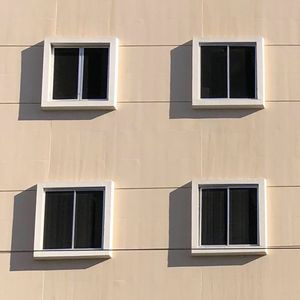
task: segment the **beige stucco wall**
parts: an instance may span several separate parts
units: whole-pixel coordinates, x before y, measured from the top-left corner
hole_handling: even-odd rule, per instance
[[[0,299],[60,300],[99,299],[103,300],[189,299],[221,300],[260,299],[299,299],[300,250],[273,249],[265,257],[191,257],[189,251],[172,251],[167,248],[190,247],[191,189],[190,181],[194,178],[267,178],[267,194],[268,242],[270,246],[288,246],[300,244],[300,114],[300,0],[151,0],[13,0],[3,3],[0,15],[0,184]],[[32,256],[36,184],[43,181],[61,181],[114,180],[116,184],[113,247],[120,249],[149,249],[142,251],[115,251],[111,260],[33,261]],[[40,105],[43,41],[48,36],[76,37],[115,36],[120,39],[118,110],[109,112],[93,111],[41,111]],[[263,36],[265,40],[265,70],[266,108],[262,110],[243,110],[201,111],[191,107],[191,42],[192,37],[252,37]]]

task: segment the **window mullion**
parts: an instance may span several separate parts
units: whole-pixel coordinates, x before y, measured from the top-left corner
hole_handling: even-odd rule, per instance
[[[74,249],[75,241],[75,219],[76,215],[75,217],[76,211],[76,189],[74,192],[74,196],[73,200],[74,198],[73,207],[73,216],[72,231],[72,249]]]
[[[227,188],[227,246],[231,245],[230,244],[229,242],[229,238],[230,222],[230,188]]]
[[[230,57],[229,53],[230,49],[229,45],[227,45],[227,97],[229,100],[230,96]]]
[[[78,78],[78,100],[82,100],[82,96],[83,80],[84,62],[84,48],[79,48],[79,55]]]

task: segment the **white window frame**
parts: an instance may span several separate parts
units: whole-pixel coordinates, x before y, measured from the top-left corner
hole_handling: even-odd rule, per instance
[[[204,39],[194,38],[193,40],[192,69],[193,67],[192,76],[192,104],[194,108],[212,109],[235,108],[264,108],[264,39],[262,38],[250,39]],[[223,46],[235,46],[233,45],[245,46],[250,45],[256,47],[256,96],[254,99],[242,98],[201,98],[201,47],[206,45]],[[229,85],[229,77],[226,84]],[[230,65],[226,67],[229,69]]]
[[[192,255],[263,255],[267,254],[267,241],[266,220],[267,222],[266,213],[267,213],[266,206],[266,179],[238,179],[236,180],[192,180],[192,213],[191,211],[192,218],[191,222],[192,236]],[[201,215],[202,217],[200,188],[213,188],[248,187],[251,186],[256,186],[258,190],[258,234],[257,236],[258,240],[258,245],[201,245]]]
[[[47,38],[44,42],[43,69],[42,92],[42,98],[41,105],[42,109],[106,109],[111,110],[116,109],[117,99],[118,62],[118,45],[119,43],[117,38],[106,38],[84,39],[56,38]],[[82,56],[84,47],[95,47],[99,48],[104,47],[109,48],[108,74],[107,81],[107,99],[81,99],[79,94],[77,99],[53,99],[52,95],[53,89],[54,47],[78,48],[79,48],[79,53],[80,59],[79,63],[78,90],[82,90],[83,58]]]
[[[64,259],[71,258],[69,259],[78,258],[108,258],[112,257],[112,250],[113,216],[114,190],[114,183],[111,181],[103,181],[101,182],[68,183],[59,183],[55,182],[51,183],[43,183],[37,185],[36,205],[35,224],[34,249],[34,258],[39,259]],[[44,231],[45,201],[45,195],[47,191],[81,190],[79,189],[88,190],[103,190],[104,192],[103,228],[102,249],[52,249],[54,250],[43,249]]]

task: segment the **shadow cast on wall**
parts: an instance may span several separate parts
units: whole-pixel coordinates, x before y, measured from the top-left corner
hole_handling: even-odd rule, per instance
[[[191,187],[191,182],[182,186],[170,193],[169,204],[169,239],[168,262],[168,267],[182,267],[217,266],[222,266],[243,265],[261,257],[261,256],[252,255],[242,256],[191,256]]]
[[[170,81],[170,100],[169,119],[200,119],[223,118],[241,118],[256,112],[260,109],[196,109],[192,107],[192,41],[190,41],[171,50]]]
[[[22,51],[21,58],[21,73],[20,94],[19,99],[20,103],[19,108],[19,114],[18,119],[21,120],[90,120],[113,111],[93,110],[42,110],[41,107],[42,82],[43,70],[43,55],[44,43],[40,42]]]
[[[19,271],[42,270],[62,270],[81,269],[85,269],[105,261],[107,259],[97,259],[51,260],[37,260],[33,258],[34,240],[35,213],[36,195],[36,186],[34,186],[16,195],[14,199],[13,221],[11,246],[10,267],[10,271]]]

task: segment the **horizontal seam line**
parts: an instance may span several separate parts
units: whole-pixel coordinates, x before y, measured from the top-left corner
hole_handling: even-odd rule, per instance
[[[191,100],[175,100],[177,101],[170,100],[172,101],[168,100],[144,100],[142,101],[120,101],[117,103],[126,103],[124,104],[128,103],[132,104],[133,103],[170,103],[174,102],[185,103],[190,103],[193,101]]]
[[[300,44],[265,44],[265,46],[266,46],[270,47],[268,46],[274,47],[272,46],[277,47],[282,47],[280,46],[284,47],[289,46],[295,47],[299,47],[300,45]]]
[[[294,99],[296,100],[265,100],[265,102],[270,102],[277,103],[275,102],[282,103],[291,103],[295,102],[296,103],[300,102],[300,100],[298,99]]]
[[[178,47],[176,46],[190,47],[193,45],[191,44],[120,44],[119,47]],[[9,47],[33,47],[42,48],[45,46],[43,45],[33,45],[15,44],[9,44],[5,45],[3,44],[1,45],[0,43],[0,47],[4,47],[2,48]],[[84,44],[84,42],[78,41],[78,44]],[[67,42],[67,39],[66,40]]]
[[[117,187],[114,189],[119,190],[147,190],[152,189],[156,190],[165,189],[179,189],[177,188],[185,189],[189,189],[192,187],[177,187],[172,186],[168,187]]]
[[[120,47],[180,47],[178,46],[183,47],[192,47],[192,44],[151,44],[145,45],[147,44],[131,44],[133,45],[129,44],[122,44],[124,45],[120,45]]]
[[[274,188],[300,188],[300,185],[267,185],[267,187]]]
[[[188,44],[188,41],[187,44],[120,44],[119,47],[191,47],[192,45],[192,43]],[[21,44],[0,44],[0,48],[18,47],[22,48],[23,47],[30,47],[30,48],[34,47],[41,48],[45,46],[43,45]],[[272,47],[284,47],[288,46],[295,47],[300,47],[300,44],[266,44],[263,46]],[[78,44],[82,43],[79,40]]]
[[[190,189],[193,187],[185,186],[163,186],[159,187],[115,187],[115,190],[159,190],[178,189]],[[29,189],[25,190],[19,189],[12,189],[4,190],[6,189],[1,190],[0,188],[0,193],[20,192],[36,192],[36,189]],[[300,188],[300,185],[267,185],[267,188]]]
[[[202,248],[180,247],[176,248],[169,247],[137,248],[123,248],[101,249],[79,249],[81,248],[75,249],[51,249],[35,250],[31,249],[9,250],[0,250],[0,253],[34,253],[41,252],[39,253],[46,252],[70,252],[70,253],[74,252],[103,251],[121,252],[140,251],[190,251],[195,250],[200,251],[208,251],[208,250],[228,252],[235,250],[254,250],[252,251],[259,250],[300,250],[300,245],[290,245],[286,246],[275,246],[261,247],[257,246],[249,247],[243,247],[221,248],[216,248],[212,247]]]
[[[192,187],[184,187],[174,186],[171,186],[167,187],[115,187],[114,191],[115,190],[159,190],[176,189],[189,189]],[[12,189],[14,190],[0,190],[0,193],[18,192],[34,192],[37,190],[35,189],[20,190],[16,190]]]
[[[123,104],[144,104],[142,103],[149,104],[153,104],[168,103],[172,104],[173,103],[183,103],[190,104],[193,102],[190,100],[175,100],[177,101],[171,100],[145,100],[141,101],[119,101],[116,103]],[[0,105],[41,105],[41,103],[37,102],[27,102],[23,103],[19,102],[0,102]],[[266,103],[299,103],[300,101],[300,100],[297,99],[293,100],[265,100]]]

